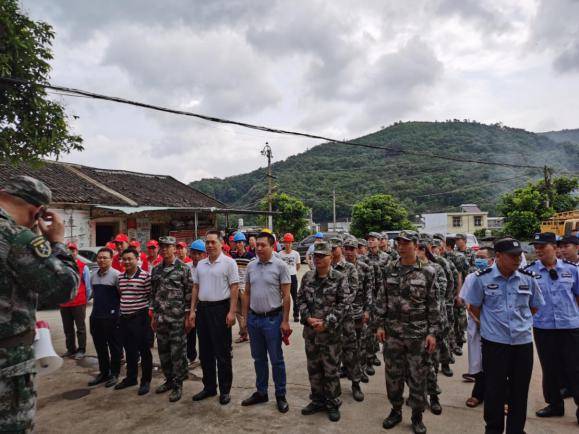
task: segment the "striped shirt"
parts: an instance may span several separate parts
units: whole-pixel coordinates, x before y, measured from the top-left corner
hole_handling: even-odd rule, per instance
[[[136,273],[132,276],[128,276],[126,272],[119,276],[119,287],[121,295],[120,304],[120,309],[121,315],[128,315],[149,307],[150,294],[151,290],[151,283],[150,274],[138,267]]]

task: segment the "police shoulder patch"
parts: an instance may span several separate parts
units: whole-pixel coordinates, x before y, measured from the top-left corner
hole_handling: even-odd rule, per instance
[[[526,269],[531,267],[534,266],[537,261],[538,260],[535,260],[531,262],[524,266],[522,269],[526,270]]]
[[[564,259],[563,258],[563,262],[570,265],[577,266],[577,264],[568,260]]]
[[[50,256],[52,252],[51,246],[46,239],[42,236],[38,236],[31,241],[30,244],[35,255],[41,258],[46,258]]]
[[[530,270],[527,270],[528,267],[525,267],[525,269],[521,268],[518,271],[523,274],[536,278],[537,276],[538,275],[534,272]]]
[[[480,276],[488,273],[491,272],[492,268],[493,267],[488,267],[482,270],[478,270],[474,273],[478,276]]]

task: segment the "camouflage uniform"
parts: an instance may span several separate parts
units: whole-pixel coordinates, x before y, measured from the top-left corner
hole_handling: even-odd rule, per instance
[[[180,385],[188,376],[186,348],[185,319],[190,309],[191,293],[193,284],[190,270],[188,266],[180,260],[176,258],[172,265],[165,266],[163,261],[153,268],[151,275],[151,307],[157,323],[157,336],[159,357],[162,369],[167,381]],[[164,240],[174,238],[170,237],[161,237],[160,244]]]
[[[60,243],[51,244],[27,228],[19,225],[0,207],[0,431],[17,432],[31,432],[34,427],[36,392],[34,388],[35,362],[32,344],[34,337],[36,316],[36,307],[38,302],[50,305],[57,305],[75,297],[79,281],[79,276],[76,264],[64,245]],[[3,190],[11,195],[19,197],[34,205],[47,205],[51,198],[50,190],[41,182],[29,177],[14,177],[3,186]]]
[[[432,266],[419,263],[409,266],[405,266],[399,260],[388,263],[383,269],[385,284],[378,292],[378,297],[375,304],[375,326],[384,328],[386,335],[384,349],[387,395],[395,410],[400,412],[403,404],[403,394],[405,375],[408,382],[410,391],[409,404],[415,413],[423,413],[425,406],[425,400],[428,353],[425,348],[425,339],[427,335],[435,336],[439,334],[440,312],[437,296],[436,273]]]
[[[452,269],[452,263],[443,257],[442,256],[434,255],[435,261],[441,266],[444,271],[447,283],[445,289],[441,293],[441,318],[445,318],[445,326],[441,333],[441,341],[439,342],[440,356],[440,363],[444,365],[451,363],[452,357],[452,348],[450,340],[450,333],[453,326],[453,320],[451,323],[451,318],[453,318],[453,313],[454,295],[456,290],[456,286],[454,276]]]
[[[466,325],[466,309],[464,304],[460,305],[454,303],[453,307],[454,317],[454,334],[455,346],[459,348],[463,346],[465,337]],[[444,256],[454,264],[458,272],[462,277],[463,282],[469,272],[469,266],[465,256],[463,254],[456,251],[446,252]]]
[[[358,311],[361,316],[357,323],[356,332],[358,340],[358,357],[360,364],[360,369],[363,374],[367,366],[367,347],[366,343],[371,329],[363,321],[363,316],[364,312],[371,312],[373,303],[374,283],[374,278],[372,270],[369,265],[357,260],[355,265],[358,275],[358,289],[352,305],[355,313],[354,315],[355,319]]]
[[[342,323],[346,309],[346,304],[349,297],[347,276],[331,268],[329,274],[322,278],[318,276],[316,270],[306,272],[302,279],[298,296],[298,302],[300,314],[300,321],[304,324],[303,335],[307,360],[307,366],[311,390],[312,402],[318,405],[324,405],[328,408],[337,408],[341,403],[339,397],[341,393],[339,373],[342,333]],[[311,317],[324,319],[326,330],[317,333],[306,321]]]

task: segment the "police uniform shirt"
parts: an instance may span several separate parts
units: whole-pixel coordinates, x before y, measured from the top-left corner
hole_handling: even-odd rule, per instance
[[[254,260],[247,266],[246,281],[251,285],[250,294],[250,306],[251,310],[257,313],[266,313],[281,307],[282,301],[281,284],[291,284],[291,279],[289,269],[284,261],[272,255],[268,261]]]
[[[532,343],[532,326],[533,322],[531,308],[539,308],[545,304],[538,282],[536,278],[519,270],[514,272],[510,277],[506,278],[501,274],[496,263],[491,267],[479,273],[465,293],[465,301],[477,308],[481,308],[481,337],[489,341],[510,345],[517,345]]]
[[[207,301],[212,302],[225,300],[230,298],[230,287],[232,284],[239,283],[239,278],[238,267],[235,260],[221,253],[213,263],[207,258],[200,260],[197,266],[193,271],[193,282],[199,286],[198,297],[199,301]]]
[[[532,271],[537,274],[538,283],[541,289],[546,304],[540,308],[534,317],[534,327],[542,329],[572,329],[579,328],[579,307],[575,298],[579,296],[579,273],[576,265],[557,259],[555,267],[556,279],[551,278],[549,269],[539,260],[533,262],[526,267],[526,271]]]

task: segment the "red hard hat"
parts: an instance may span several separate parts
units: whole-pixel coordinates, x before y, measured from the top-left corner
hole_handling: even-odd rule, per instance
[[[155,240],[149,240],[147,243],[147,247],[158,247],[159,245],[157,241]]]
[[[70,242],[68,243],[67,244],[67,248],[70,249],[78,250],[78,247],[76,243]]]
[[[177,247],[184,248],[188,248],[187,243],[186,243],[182,241],[176,244]]]
[[[140,242],[135,240],[129,243],[130,246],[136,248],[140,248]]]
[[[108,242],[105,247],[110,249],[114,251],[115,249],[116,251],[116,246],[114,242]]]
[[[285,242],[294,242],[294,238],[293,234],[289,233],[286,233],[283,237],[282,241]]]
[[[129,242],[129,239],[127,235],[125,234],[120,233],[115,237],[114,242]]]

